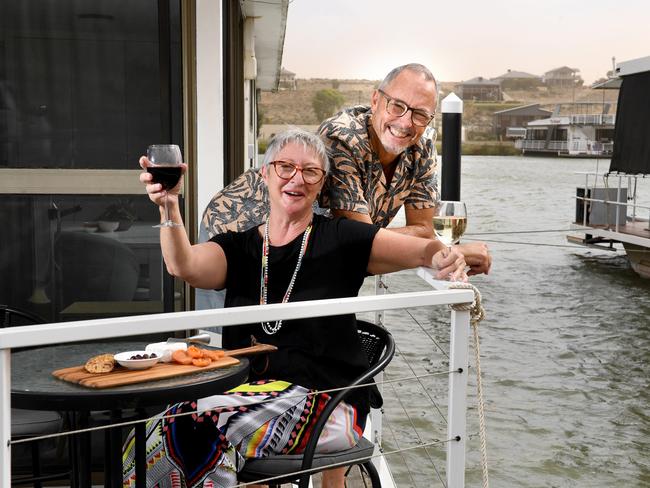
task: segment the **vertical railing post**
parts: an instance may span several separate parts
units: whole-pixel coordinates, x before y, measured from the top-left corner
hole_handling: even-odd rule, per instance
[[[11,435],[11,350],[2,348],[0,351],[0,445],[1,452],[0,457],[0,487],[7,487],[11,486],[11,447],[10,443]]]
[[[620,199],[621,194],[622,176],[619,175],[618,180],[617,193],[616,200],[617,204],[615,206],[616,211],[615,220],[615,231],[619,233],[619,215],[620,205],[621,197]],[[626,212],[627,211],[627,207],[625,207]]]
[[[386,277],[383,275],[375,275],[375,295],[383,295],[387,292],[386,286],[384,281]],[[375,324],[383,326],[384,316],[384,311],[380,310],[375,312]]]
[[[371,409],[370,418],[372,429],[370,440],[377,446],[381,446],[382,436],[383,409]],[[377,275],[375,278],[375,295],[383,295],[388,291],[384,282],[385,276],[383,275]],[[375,312],[375,323],[378,325],[384,326],[384,310]],[[383,396],[383,372],[380,372],[375,378],[379,391]],[[380,459],[378,458],[373,458],[373,462],[378,470],[379,469]]]
[[[469,311],[451,311],[450,358],[449,399],[448,411],[447,454],[447,488],[463,488],[465,480],[466,425],[468,370],[469,366],[468,357],[468,351],[470,327],[470,316]]]

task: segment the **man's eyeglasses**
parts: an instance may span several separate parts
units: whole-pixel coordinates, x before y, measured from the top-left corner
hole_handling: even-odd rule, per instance
[[[395,99],[386,94],[383,90],[378,89],[379,93],[386,99],[386,111],[391,115],[397,117],[403,117],[410,109],[411,113],[411,120],[414,125],[423,127],[429,125],[435,114],[431,114],[423,110],[418,109],[414,109],[403,102]]]
[[[308,184],[317,184],[322,180],[326,173],[322,168],[312,167],[301,168],[291,162],[283,161],[274,161],[269,163],[274,166],[276,174],[282,179],[289,180],[294,177],[297,171],[301,172],[303,180]]]

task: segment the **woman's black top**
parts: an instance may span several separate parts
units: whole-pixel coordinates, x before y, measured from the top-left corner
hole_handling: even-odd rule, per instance
[[[278,351],[269,355],[268,361],[254,361],[250,379],[272,379],[288,381],[308,388],[325,389],[345,386],[369,367],[358,338],[354,314],[284,321],[278,333],[267,335],[259,324],[223,328],[223,346],[228,349],[251,346],[251,335],[259,342],[277,345]],[[290,297],[289,302],[356,296],[365,278],[373,240],[379,228],[372,225],[342,218],[329,219],[315,215],[310,239]],[[256,227],[240,234],[231,232],[214,236],[212,240],[223,248],[227,261],[226,293],[225,306],[232,307],[260,304],[260,281],[262,248],[263,240]],[[300,250],[303,233],[284,246],[271,246],[269,252],[268,291],[268,303],[281,303],[295,268]],[[356,406],[362,415],[368,412],[368,394],[366,388],[351,391],[346,401]]]

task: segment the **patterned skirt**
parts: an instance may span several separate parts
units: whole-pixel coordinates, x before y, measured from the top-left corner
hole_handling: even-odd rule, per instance
[[[147,488],[160,488],[229,487],[237,484],[237,472],[242,468],[246,458],[259,458],[274,454],[298,454],[304,451],[318,416],[330,398],[326,393],[318,394],[301,386],[281,381],[267,380],[240,385],[224,394],[203,398],[195,402],[185,402],[173,405],[158,418],[148,421],[146,427]],[[329,419],[318,442],[317,452],[330,452],[348,449],[357,443],[362,434],[364,419],[358,419],[355,407],[341,402]],[[133,430],[127,439],[124,450],[123,487],[135,487],[135,440]]]

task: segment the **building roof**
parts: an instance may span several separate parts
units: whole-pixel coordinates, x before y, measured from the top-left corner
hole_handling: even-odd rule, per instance
[[[580,70],[576,68],[571,68],[567,66],[563,66],[551,70],[544,73],[547,75],[552,73],[569,72],[579,72]]]
[[[290,71],[283,67],[282,66],[280,75],[291,76],[295,76],[295,73]]]
[[[540,104],[530,104],[503,110],[498,111],[494,112],[494,115],[544,115],[548,117],[552,114],[552,111],[543,109],[540,108]]]
[[[461,86],[472,85],[496,86],[500,86],[499,82],[488,79],[481,76],[479,76],[469,80],[461,82],[460,84]]]
[[[544,119],[540,119],[532,121],[527,124],[528,127],[544,127],[554,125],[570,125],[571,118],[567,116],[563,116],[559,117],[553,117]]]
[[[598,81],[592,84],[591,87],[593,89],[619,89],[621,85],[622,79],[617,77],[609,78],[605,80]]]
[[[507,72],[497,77],[493,78],[493,80],[514,79],[539,79],[540,77],[536,75],[520,71],[515,71],[508,69]]]

